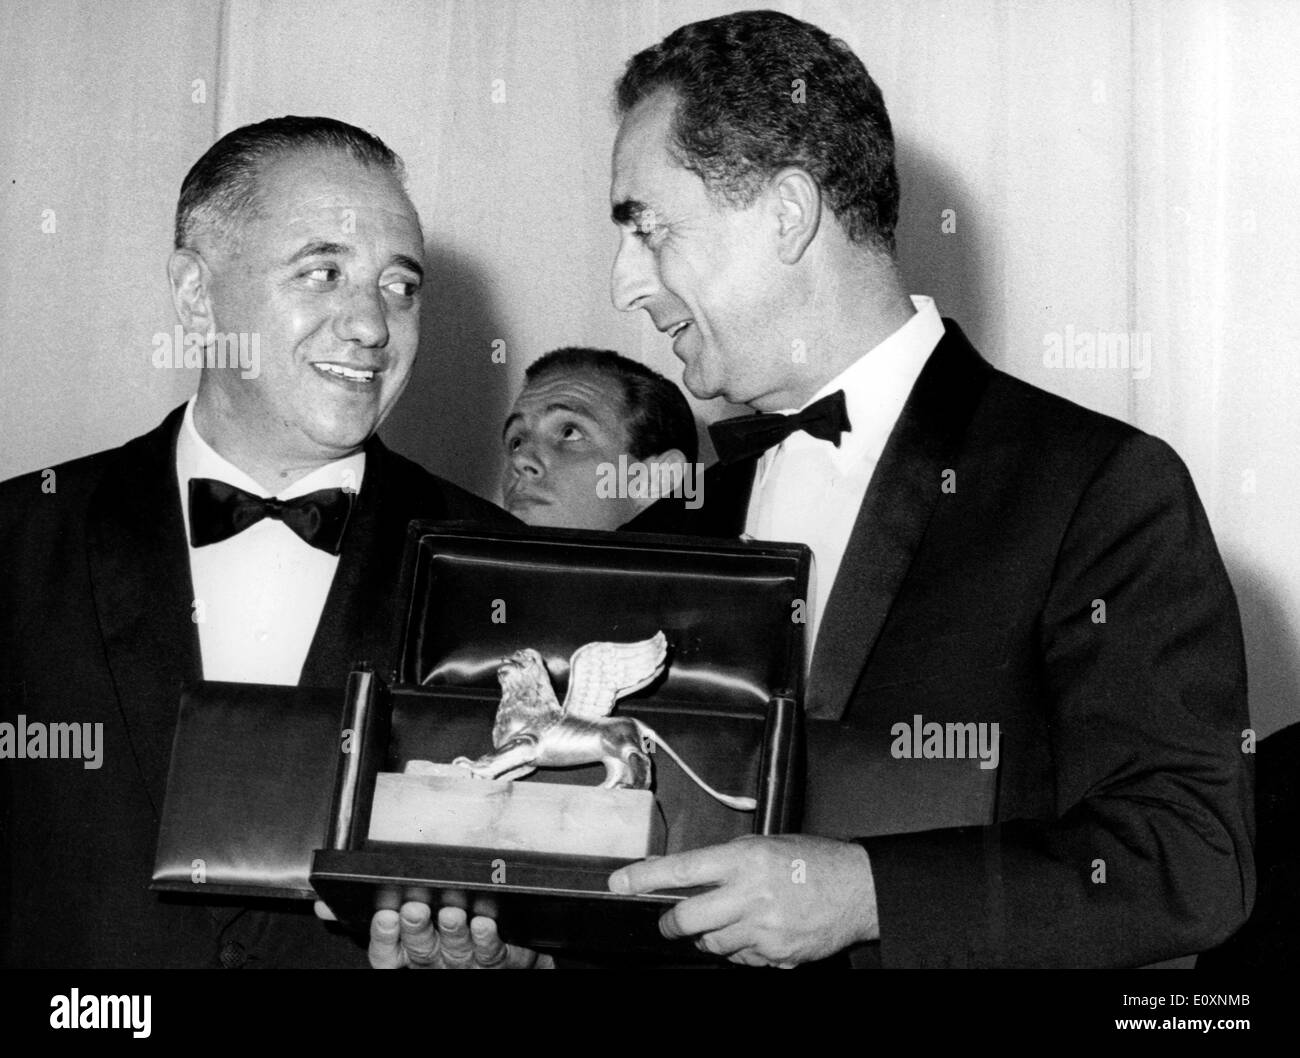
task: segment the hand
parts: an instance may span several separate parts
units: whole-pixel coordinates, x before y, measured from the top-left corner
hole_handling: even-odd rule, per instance
[[[684,899],[660,918],[660,930],[667,938],[695,936],[698,948],[743,964],[788,967],[826,957],[856,942],[878,939],[879,933],[874,883],[869,859],[862,846],[823,838],[795,835],[764,837],[750,835],[727,843],[631,864],[611,874],[608,887],[615,893],[636,893],[701,885],[717,886],[710,891]]]
[[[443,907],[438,913],[436,930],[428,904],[412,901],[402,905],[400,913],[390,910],[377,911],[372,918],[368,956],[372,967],[383,969],[401,968],[478,969],[554,968],[553,959],[527,948],[504,943],[500,938],[494,919],[477,915],[467,923],[466,911],[455,907]]]

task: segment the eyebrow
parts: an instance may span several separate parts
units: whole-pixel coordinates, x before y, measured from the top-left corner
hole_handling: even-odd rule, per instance
[[[639,223],[641,216],[652,209],[647,204],[641,201],[633,199],[626,199],[614,205],[611,211],[611,219],[616,225],[635,224]]]
[[[404,254],[399,254],[394,256],[394,263],[407,269],[415,273],[419,278],[423,279],[425,274],[422,266],[414,259]]]
[[[356,253],[350,245],[334,242],[316,241],[305,245],[290,257],[287,263],[291,265],[309,257],[322,256],[350,257]],[[405,254],[396,254],[392,262],[413,272],[422,280],[425,274],[423,268],[417,260]]]
[[[587,410],[565,403],[557,402],[547,405],[542,412],[543,417],[558,411],[569,413],[600,426],[599,420]],[[502,431],[503,440],[510,428],[517,421],[523,418],[522,413],[514,412],[506,418]]]
[[[293,264],[309,257],[318,256],[351,256],[354,252],[351,247],[344,244],[321,241],[316,241],[306,244],[290,257],[288,263]]]

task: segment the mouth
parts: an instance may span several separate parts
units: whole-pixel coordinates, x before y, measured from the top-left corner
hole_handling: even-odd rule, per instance
[[[676,357],[684,362],[687,360],[687,351],[684,346],[685,337],[692,329],[694,325],[694,320],[683,320],[664,328],[664,332],[672,341],[671,350]]]
[[[529,492],[519,491],[514,491],[506,494],[503,498],[503,503],[508,511],[516,507],[546,505],[551,505],[551,500]]]
[[[688,328],[692,325],[692,320],[683,320],[660,329],[671,339],[675,339]]]
[[[354,389],[374,386],[382,372],[377,369],[358,368],[335,362],[314,362],[310,365],[322,376]]]

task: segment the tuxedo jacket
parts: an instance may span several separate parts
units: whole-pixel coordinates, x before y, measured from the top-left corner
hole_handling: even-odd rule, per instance
[[[4,800],[0,834],[3,964],[23,967],[366,966],[362,942],[316,920],[310,907],[280,901],[209,903],[151,892],[149,886],[181,685],[203,677],[176,466],[175,440],[183,419],[183,406],[151,432],[123,446],[0,484],[0,553],[6,566],[0,584],[0,686],[5,722],[103,723],[102,767],[87,770],[79,760],[6,760],[0,763]],[[389,668],[406,526],[415,517],[518,525],[509,514],[399,457],[374,437],[366,443],[366,469],[336,571],[299,684],[342,688],[353,662],[369,659],[380,672]]]
[[[985,825],[952,825],[950,792],[926,760],[916,760],[921,828],[863,838],[874,874],[880,926],[879,959],[884,966],[1136,966],[1210,948],[1232,933],[1249,915],[1254,892],[1251,758],[1242,749],[1248,721],[1243,643],[1234,595],[1189,474],[1175,453],[1158,439],[1016,380],[987,364],[952,321],[914,386],[871,479],[825,609],[806,689],[806,711],[891,754],[896,723],[998,723],[1001,753]],[[706,472],[702,505],[692,511],[679,499],[658,502],[624,529],[734,537],[742,532],[757,460],[751,459]],[[857,797],[853,782],[840,781],[832,796]]]

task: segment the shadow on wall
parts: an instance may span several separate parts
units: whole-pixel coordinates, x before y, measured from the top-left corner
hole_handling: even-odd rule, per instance
[[[431,244],[426,245],[427,274],[422,309],[419,355],[406,391],[380,432],[386,444],[431,471],[496,503],[499,478],[499,431],[513,397],[507,364],[493,362],[494,341],[507,339],[494,307],[492,295],[484,274],[472,260],[455,251]]]
[[[996,292],[989,288],[990,262],[980,226],[976,223],[977,213],[958,174],[916,143],[898,140],[895,150],[901,190],[900,216],[897,231],[899,258],[911,293],[927,294],[935,299],[941,315],[955,320],[978,350],[995,365],[1002,367],[1002,338],[995,300]]]
[[[1290,625],[1278,594],[1274,589],[1267,571],[1240,555],[1224,555],[1241,614],[1247,659],[1251,723],[1259,739],[1300,721],[1300,636]]]

